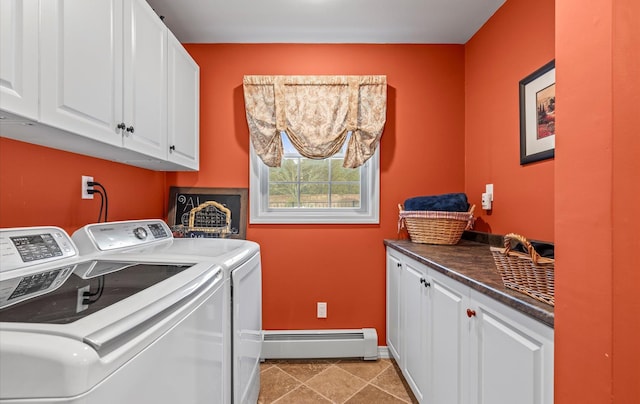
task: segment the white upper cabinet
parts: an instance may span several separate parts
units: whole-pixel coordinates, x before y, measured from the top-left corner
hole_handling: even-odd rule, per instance
[[[177,171],[198,169],[199,143],[199,68],[145,0],[0,0],[2,19],[0,88],[2,92],[1,114],[11,118],[11,122],[22,119],[31,122],[25,126],[0,121],[0,135],[50,147],[155,170]]]
[[[171,32],[168,32],[168,134],[169,155],[168,160],[195,170],[199,169],[199,67]]]
[[[162,21],[145,1],[137,0],[125,0],[124,21],[124,106],[123,121],[125,125],[123,144],[126,148],[151,156],[166,159],[168,154],[167,139],[167,30]]]
[[[49,125],[116,146],[122,146],[122,135],[117,126],[123,119],[123,41],[122,0],[87,1],[83,0],[47,0],[41,2],[41,93],[41,121]]]
[[[0,115],[4,119],[16,119],[12,114],[33,120],[38,118],[38,10],[38,0],[0,0]]]

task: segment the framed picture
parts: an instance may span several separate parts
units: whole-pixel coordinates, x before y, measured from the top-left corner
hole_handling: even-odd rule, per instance
[[[246,239],[247,207],[248,188],[195,188],[171,187],[170,192],[167,223],[174,233],[174,237],[220,237]]]
[[[519,82],[520,124],[520,164],[522,165],[554,157],[555,149],[555,61],[552,60]]]

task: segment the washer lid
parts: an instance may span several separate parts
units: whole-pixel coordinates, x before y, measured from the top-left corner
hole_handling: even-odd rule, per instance
[[[15,278],[0,281],[0,322],[40,323],[45,324],[67,324],[88,316],[173,276],[189,268],[193,264],[146,264],[126,262],[111,262],[91,261],[76,265],[74,270],[69,266],[41,271]]]
[[[0,322],[0,340],[2,359],[0,363],[0,400],[22,398],[64,398],[68,401],[87,392],[138,355],[164,335],[183,323],[184,319],[202,307],[204,302],[217,293],[223,293],[222,267],[203,263],[188,267],[170,277],[132,295],[67,324],[49,323]],[[100,270],[98,277],[105,277],[105,285],[121,271],[105,273]],[[4,309],[2,313],[12,311],[19,306],[31,304],[27,301]],[[123,289],[137,289],[143,285],[122,284]],[[198,326],[185,332],[198,334]],[[136,264],[122,270],[141,269]],[[84,280],[77,269],[72,275]],[[104,291],[95,305],[107,296]],[[95,309],[90,305],[87,311]]]

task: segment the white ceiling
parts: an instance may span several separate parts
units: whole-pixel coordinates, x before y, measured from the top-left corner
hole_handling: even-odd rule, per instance
[[[430,44],[437,43],[460,44],[466,43],[506,0],[147,0],[160,16],[164,16],[165,23],[182,43],[417,43]]]

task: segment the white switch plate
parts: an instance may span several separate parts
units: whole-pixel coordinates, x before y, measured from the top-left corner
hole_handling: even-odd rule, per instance
[[[491,195],[491,201],[495,200],[494,199],[493,197],[494,193],[494,185],[492,184],[486,184],[486,189],[485,191],[486,193]]]
[[[327,303],[325,302],[317,302],[317,318],[327,318]]]

